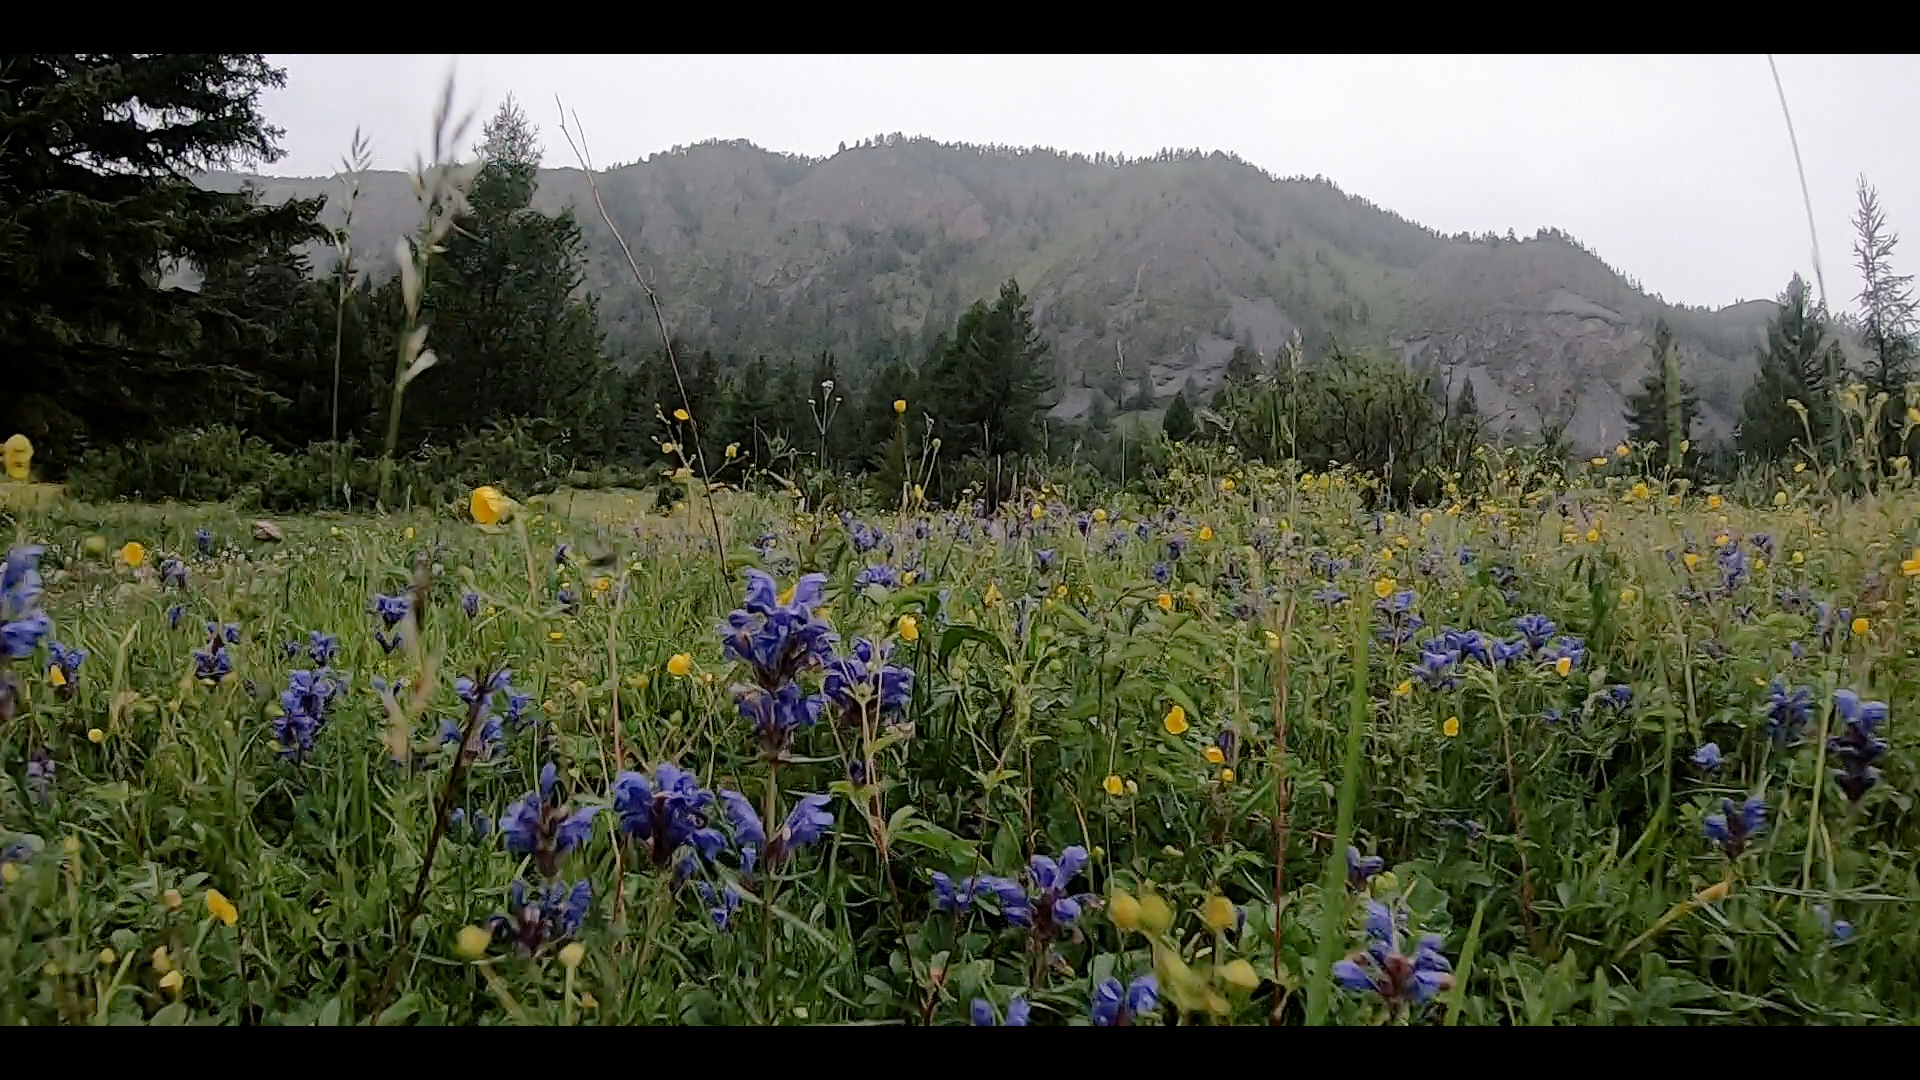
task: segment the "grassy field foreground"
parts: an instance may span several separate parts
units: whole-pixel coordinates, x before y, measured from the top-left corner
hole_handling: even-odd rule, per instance
[[[405,516],[275,519],[279,537],[223,507],[86,507],[51,493],[8,499],[0,734],[0,1023],[1493,1023],[1910,1022],[1920,1017],[1920,898],[1910,786],[1920,499],[1907,489],[1836,503],[1808,475],[1753,505],[1662,484],[1628,455],[1580,468],[1572,488],[1494,462],[1490,494],[1397,515],[1364,510],[1365,479],[1223,463],[1189,465],[1150,504],[1040,486],[1009,507],[808,515],[794,498],[739,495],[661,515],[639,494],[555,496],[482,527],[493,504]]]

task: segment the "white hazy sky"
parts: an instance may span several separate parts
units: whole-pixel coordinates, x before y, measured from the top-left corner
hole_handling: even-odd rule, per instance
[[[449,69],[457,73],[456,100],[483,120],[511,91],[541,128],[548,166],[574,164],[557,128],[556,94],[579,116],[602,166],[713,138],[744,138],[767,148],[822,157],[864,137],[895,131],[934,139],[1146,155],[1167,147],[1229,150],[1279,176],[1324,174],[1349,192],[1445,233],[1562,228],[1668,301],[1712,306],[1776,295],[1796,270],[1812,281],[1811,243],[1787,131],[1765,55],[1695,56],[999,56],[283,55],[271,59],[288,70],[288,84],[262,102],[289,153],[268,171],[285,175],[332,174],[358,126],[370,137],[376,168],[407,168],[428,145],[433,107]],[[1776,57],[1806,168],[1830,302],[1849,309],[1860,284],[1850,259],[1856,176],[1866,174],[1894,228],[1920,229],[1920,69],[1912,57]],[[1896,264],[1913,270],[1920,248],[1909,243]]]

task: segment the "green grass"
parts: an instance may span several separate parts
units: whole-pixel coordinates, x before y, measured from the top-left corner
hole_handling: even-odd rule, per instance
[[[1303,1022],[1428,1024],[1910,1022],[1920,1017],[1915,822],[1911,811],[1916,615],[1900,563],[1920,544],[1920,499],[1907,487],[1836,505],[1796,477],[1781,506],[1709,505],[1701,492],[1630,496],[1638,458],[1578,472],[1564,520],[1542,483],[1490,459],[1483,495],[1397,516],[1364,510],[1365,477],[1308,477],[1177,448],[1175,472],[1152,502],[1043,487],[992,523],[933,512],[865,514],[889,539],[863,554],[840,522],[782,495],[722,494],[719,551],[703,500],[662,515],[643,492],[556,492],[488,531],[455,506],[403,516],[276,518],[284,543],[255,542],[251,516],[228,507],[86,506],[49,493],[0,508],[10,543],[39,543],[54,639],[90,653],[66,688],[55,686],[44,649],[8,668],[19,700],[0,732],[0,1023],[965,1023],[973,999],[1030,1001],[1035,1024],[1086,1023],[1097,983],[1158,974],[1160,1006],[1137,1023]],[[709,807],[727,848],[695,880],[741,897],[722,928],[695,881],[680,885],[604,808],[556,876],[594,892],[582,926],[528,954],[499,939],[478,959],[459,950],[459,932],[507,910],[511,883],[542,878],[534,859],[458,830],[435,843],[437,805],[500,819],[555,764],[554,804],[607,808],[617,773],[683,767],[706,789],[739,791],[773,827],[808,793],[830,794],[834,823],[821,839],[743,874],[735,827]],[[888,641],[915,678],[901,714],[803,726],[777,764],[758,746],[729,689],[747,675],[719,646],[751,565],[789,586],[806,570],[829,574],[824,613],[842,639]],[[1327,961],[1363,949],[1369,901],[1404,914],[1403,948],[1432,933],[1468,979],[1414,1008],[1330,985]],[[1020,876],[1029,859],[1076,846],[1090,854],[1068,887],[1086,910],[1054,936],[1010,926],[993,896],[957,915],[934,909],[932,874]],[[1466,660],[1446,690],[1409,678],[1415,643],[1447,627],[1507,638],[1530,611],[1586,644],[1567,675],[1535,655],[1490,670]],[[305,758],[283,760],[272,724],[311,630],[337,634],[345,683]],[[458,776],[439,729],[469,718],[453,680],[504,667],[536,716]],[[1840,688],[1892,705],[1881,779],[1856,806],[1834,781],[1830,702]],[[368,604],[415,581],[415,553],[426,553],[424,627],[388,653]],[[1702,836],[1702,816],[1755,793],[1766,802],[1766,827],[1733,858]],[[1811,687],[1815,706],[1797,745],[1768,739],[1768,682]],[[1400,645],[1370,635],[1376,591],[1413,590],[1422,630]],[[224,681],[194,678],[208,622],[240,627]],[[1119,891],[1166,900],[1171,918],[1115,925],[1102,899]],[[1339,835],[1386,868],[1355,889]],[[1812,601],[1848,608],[1868,622],[1820,633]],[[1749,578],[1722,589],[1721,536],[1745,554]],[[854,588],[861,569],[887,560],[913,582]],[[1217,932],[1201,911],[1218,894],[1245,916]],[[1315,596],[1329,586],[1368,606],[1359,621]],[[1689,760],[1709,740],[1725,755],[1713,773]],[[159,579],[171,556],[190,572],[185,589]],[[56,770],[44,788],[27,771],[42,750]],[[1823,929],[1819,908],[1853,928],[1844,942]],[[235,905],[233,925],[214,915],[209,889]],[[1157,583],[1170,536],[1188,544]],[[140,567],[114,557],[131,540],[146,548]],[[406,685],[388,707],[373,680]]]

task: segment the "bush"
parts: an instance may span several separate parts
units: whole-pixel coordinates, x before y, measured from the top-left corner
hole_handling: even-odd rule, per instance
[[[68,479],[69,493],[87,502],[130,500],[234,503],[242,507],[278,512],[367,508],[378,485],[378,462],[352,441],[317,442],[292,453],[277,452],[264,440],[221,425],[209,429],[181,431],[153,443],[89,450],[80,457]],[[396,465],[400,502],[417,504],[455,501],[480,484],[499,484],[518,494],[544,493],[564,485],[583,488],[644,485],[648,475],[620,465],[603,464],[585,471],[554,448],[566,437],[551,421],[535,420],[501,424],[448,446],[428,445]]]

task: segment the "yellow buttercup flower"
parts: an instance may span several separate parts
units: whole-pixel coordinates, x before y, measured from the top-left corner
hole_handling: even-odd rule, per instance
[[[491,486],[480,486],[472,491],[470,501],[470,512],[477,523],[484,525],[498,524],[507,518],[511,510],[511,502],[497,489]]]
[[[919,637],[919,627],[917,619],[912,614],[904,614],[897,620],[896,631],[902,640],[911,643],[917,641]]]
[[[1236,916],[1234,905],[1224,896],[1216,894],[1204,902],[1202,909],[1202,917],[1208,928],[1216,932],[1221,932],[1234,924]]]
[[[1096,508],[1092,513],[1092,521],[1095,523],[1105,523],[1108,519],[1107,511],[1103,508]]]
[[[555,630],[549,632],[549,639],[552,641],[560,641],[564,639],[564,631]]]
[[[674,418],[678,421],[684,423],[690,421],[690,415],[686,409],[682,408],[674,411]]]
[[[1173,608],[1174,604],[1171,594],[1163,591],[1158,596],[1156,600],[1157,606],[1164,612],[1171,612]]]
[[[97,727],[92,727],[87,732],[87,737],[90,742],[96,745],[104,744],[105,734],[103,730]]]
[[[1689,571],[1694,570],[1699,562],[1699,557],[1696,553],[1688,552],[1683,555],[1683,561]]]
[[[1170,734],[1178,736],[1186,732],[1190,728],[1182,705],[1174,704],[1162,720],[1165,728]]]
[[[1197,535],[1200,542],[1210,542],[1214,537],[1214,533],[1210,526],[1206,525],[1202,525]]]
[[[0,457],[4,462],[4,471],[9,478],[18,481],[26,481],[29,477],[33,448],[29,439],[22,434],[14,434],[8,438],[0,449]]]
[[[1724,532],[1715,536],[1715,542],[1716,546],[1725,547],[1730,541],[1730,536]]]
[[[177,998],[183,989],[184,978],[179,970],[173,969],[163,975],[159,981],[160,987],[172,992]]]
[[[671,455],[678,449],[677,445],[670,441],[662,444],[663,453]]]
[[[1867,634],[1871,625],[1869,620],[1864,617],[1856,617],[1849,626],[1854,635],[1859,636]]]
[[[560,952],[559,957],[563,966],[569,971],[576,971],[585,958],[585,947],[578,942],[573,942],[564,947]]]
[[[1904,575],[1909,577],[1920,576],[1920,546],[1913,550],[1913,556],[1902,561],[1901,568]]]
[[[1636,482],[1630,490],[1630,497],[1643,500],[1648,498],[1650,494],[1650,490],[1648,486],[1645,482]]]
[[[1586,536],[1587,542],[1599,542],[1601,534],[1598,527],[1593,527],[1588,530]]]
[[[1281,645],[1281,639],[1278,633],[1271,630],[1263,631],[1268,649],[1271,651],[1278,651]]]
[[[1795,550],[1791,555],[1791,562],[1796,566],[1805,564],[1805,555],[1803,551]],[[1916,549],[1916,556],[1920,556],[1920,549]]]
[[[1224,754],[1218,745],[1207,745],[1203,751],[1203,757],[1211,764],[1221,764],[1224,760]]]
[[[163,945],[156,948],[151,955],[151,967],[156,973],[165,974],[174,970],[174,965],[168,949]]]
[[[1233,769],[1226,768],[1221,771],[1220,777],[1222,784],[1231,784],[1236,780],[1236,775]]]
[[[1235,487],[1234,481],[1230,478],[1222,478],[1219,485],[1220,489],[1223,493],[1230,493],[1234,491]]]
[[[677,653],[670,658],[666,666],[669,673],[677,677],[685,677],[689,675],[692,669],[692,659],[690,655],[685,653]]]
[[[1806,466],[1805,462],[1796,462],[1793,466],[1793,472],[1796,474],[1804,472]]]
[[[1564,677],[1570,673],[1572,666],[1572,659],[1567,656],[1562,656],[1556,660],[1554,666],[1557,674]]]
[[[1172,920],[1172,912],[1166,901],[1156,893],[1149,892],[1140,898],[1139,924],[1154,933],[1161,933],[1167,930]]]
[[[1374,590],[1377,597],[1383,599],[1392,595],[1395,590],[1397,584],[1394,578],[1390,576],[1383,576],[1374,582]]]
[[[1243,992],[1249,992],[1257,988],[1260,980],[1253,966],[1245,958],[1237,958],[1224,965],[1221,970],[1221,977],[1230,987]]]
[[[997,583],[991,581],[983,597],[984,603],[988,606],[992,606],[998,603],[1002,597],[1000,592],[997,587]]]
[[[1721,508],[1723,501],[1721,496],[1717,494],[1708,495],[1707,505],[1710,510],[1718,510]]]
[[[1607,463],[1607,459],[1603,456],[1596,456],[1590,460],[1589,464],[1594,467],[1604,467]]]
[[[1132,931],[1139,926],[1142,913],[1142,903],[1123,890],[1116,890],[1110,898],[1108,906],[1109,916],[1115,927],[1123,931]]]
[[[1410,695],[1413,687],[1413,683],[1411,679],[1407,679],[1396,685],[1393,692],[1395,696],[1405,697]]]
[[[484,928],[474,925],[469,925],[461,928],[457,933],[455,947],[458,954],[465,959],[474,960],[484,956],[491,941],[491,934]]]
[[[217,889],[209,889],[206,894],[205,901],[209,914],[229,926],[235,925],[238,918],[237,908]]]
[[[1449,716],[1444,722],[1442,726],[1442,731],[1443,735],[1449,738],[1455,737],[1459,734],[1461,725],[1457,716]]]
[[[62,687],[68,684],[63,668],[56,664],[49,667],[48,672],[48,682],[55,687]]]
[[[1030,516],[1031,520],[1038,521],[1043,519],[1045,515],[1045,510],[1043,506],[1036,503],[1030,509]]]
[[[1118,797],[1123,793],[1124,785],[1120,777],[1110,774],[1103,782],[1103,788],[1110,796]]]
[[[1619,595],[1620,603],[1625,604],[1633,602],[1637,595],[1635,590],[1629,587],[1621,590]]]
[[[893,403],[893,409],[896,414],[904,414],[907,408],[907,403],[905,399],[896,399]]]
[[[725,456],[728,460],[732,460],[738,457],[739,451],[739,443],[729,443],[725,450]]]
[[[1383,548],[1380,553],[1380,557],[1385,561],[1391,561],[1395,555],[1394,549],[1390,546]]]
[[[16,864],[12,862],[0,863],[0,884],[9,885],[15,884],[19,879],[21,872]]]
[[[1775,507],[1782,507],[1786,506],[1789,500],[1788,493],[1784,491],[1780,491],[1775,494],[1773,500]]]
[[[119,559],[130,567],[137,568],[143,564],[145,557],[145,549],[138,541],[129,541],[118,552]]]
[[[1625,443],[1617,444],[1614,450],[1616,456],[1623,458],[1627,457],[1631,452],[1629,447]]]

